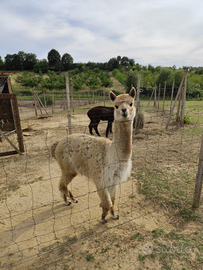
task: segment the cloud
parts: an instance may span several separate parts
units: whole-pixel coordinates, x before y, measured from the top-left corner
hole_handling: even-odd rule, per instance
[[[88,0],[84,1],[78,0],[73,1],[61,0],[56,1],[48,0],[33,2],[25,0],[13,1],[15,0],[10,0],[1,2],[1,9],[0,26],[1,36],[6,37],[0,40],[0,56],[4,57],[8,54],[18,53],[20,51],[35,53],[39,59],[46,58],[49,51],[54,48],[62,55],[65,53],[71,54],[75,62],[86,62],[90,61],[99,62],[107,61],[111,58],[119,55],[131,58],[143,65],[153,64],[154,66],[159,65],[169,66],[174,64],[177,66],[190,65],[197,66],[202,65],[202,36],[203,20],[202,16],[203,8],[203,3],[197,0],[179,0],[175,1],[161,0],[128,0],[124,1],[118,0]]]

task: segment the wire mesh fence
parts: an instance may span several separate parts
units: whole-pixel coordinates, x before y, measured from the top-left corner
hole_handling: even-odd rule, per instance
[[[23,269],[23,266],[44,254],[50,255],[53,250],[59,250],[65,241],[70,247],[78,240],[82,241],[93,236],[97,238],[99,234],[109,233],[114,234],[118,228],[123,228],[121,235],[128,234],[134,230],[152,230],[160,226],[166,230],[182,225],[181,221],[188,215],[193,197],[201,139],[203,120],[203,106],[201,102],[195,107],[195,112],[193,107],[187,107],[187,113],[193,116],[190,124],[178,129],[173,119],[166,131],[165,127],[169,114],[166,106],[165,113],[151,105],[147,107],[147,102],[141,101],[141,109],[144,115],[144,127],[133,136],[132,147],[132,161],[133,167],[131,177],[125,182],[117,186],[117,192],[115,206],[116,211],[120,218],[114,221],[108,216],[108,222],[104,225],[99,222],[101,212],[100,203],[96,188],[90,180],[78,175],[69,185],[70,189],[78,200],[78,204],[64,205],[58,189],[58,184],[61,174],[58,164],[50,155],[50,146],[55,140],[59,140],[68,134],[67,112],[63,110],[61,103],[55,104],[53,115],[51,106],[47,108],[48,115],[39,113],[36,118],[33,101],[25,103],[19,101],[19,107],[24,138],[25,151],[23,155],[0,157],[0,210],[1,214],[0,221],[0,260],[2,269]],[[72,112],[72,132],[89,134],[89,119],[86,114],[87,110],[96,104],[92,103]],[[1,151],[7,151],[11,146],[3,139],[0,143]],[[100,133],[104,138],[107,123],[103,122],[99,124]],[[131,256],[128,260],[128,269],[134,269],[134,262]],[[177,215],[169,215],[170,209],[175,209],[176,214],[180,214],[182,219]],[[14,133],[8,137],[15,143],[16,138]],[[202,215],[202,203],[199,214]],[[123,261],[115,255],[120,263]],[[110,102],[105,105],[111,106]],[[78,267],[76,261],[74,266]]]

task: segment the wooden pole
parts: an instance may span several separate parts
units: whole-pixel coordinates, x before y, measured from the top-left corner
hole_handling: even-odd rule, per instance
[[[154,98],[154,106],[156,106],[156,94],[157,86],[155,85]]]
[[[203,135],[202,133],[201,146],[199,160],[198,170],[196,178],[196,182],[195,189],[194,193],[193,202],[192,208],[194,209],[199,207],[200,203],[201,192],[202,188],[203,178]]]
[[[103,90],[103,95],[104,105],[105,107],[105,87]]]
[[[187,81],[187,70],[185,70],[184,73],[184,80],[182,94],[182,103],[180,117],[180,126],[182,127],[184,126],[184,122],[185,106],[186,95]]]
[[[34,93],[36,104],[38,107],[42,115],[42,112],[39,101],[37,97],[37,95],[35,91],[33,91]]]
[[[64,88],[63,90],[63,108],[65,111],[65,103],[64,92]]]
[[[52,89],[52,113],[54,113],[54,89]]]
[[[74,107],[73,103],[74,105],[73,100],[73,88],[71,86],[71,104],[70,102],[71,106],[72,110],[73,108],[73,113],[74,111]]]
[[[43,91],[44,99],[44,105],[46,108],[46,96],[45,91]]]
[[[35,110],[35,116],[37,116],[37,105],[36,98],[34,92],[34,87],[33,90],[33,97]]]
[[[150,99],[147,106],[148,107],[151,101],[152,97],[154,93],[155,88],[154,88],[151,95]]]
[[[66,94],[67,102],[68,118],[68,124],[69,134],[73,133],[72,132],[71,127],[71,117],[70,102],[70,97],[69,86],[69,82],[68,71],[65,75],[66,81]]]
[[[24,146],[23,140],[23,136],[21,127],[19,111],[18,108],[17,99],[16,95],[13,95],[12,100],[13,113],[15,124],[16,130],[18,141],[20,151],[23,152],[25,151]]]
[[[164,112],[164,109],[165,99],[166,85],[166,80],[165,83],[164,88],[163,101],[162,112]]]
[[[170,113],[171,111],[173,98],[174,88],[175,83],[175,79],[173,79],[172,87],[171,98],[170,109]]]
[[[158,109],[159,107],[160,95],[161,87],[161,83],[159,83],[159,87],[158,98]]]
[[[136,108],[135,123],[134,134],[135,134],[137,126],[139,114],[139,102],[140,88],[140,84],[141,76],[142,75],[138,74],[137,90],[136,101]]]
[[[40,109],[41,113],[42,113],[40,106],[40,104],[45,111],[47,115],[48,115],[48,114],[44,106],[36,92],[34,90],[34,94],[38,103],[38,105]]]
[[[181,81],[181,84],[180,85],[175,99],[172,110],[171,111],[169,118],[166,125],[166,129],[167,129],[172,116],[174,109],[176,104],[181,91],[184,79],[184,75]]]
[[[81,106],[80,93],[78,93],[79,97],[79,105]]]
[[[0,135],[14,148],[18,154],[22,154],[22,152],[13,144],[1,130],[0,128]]]

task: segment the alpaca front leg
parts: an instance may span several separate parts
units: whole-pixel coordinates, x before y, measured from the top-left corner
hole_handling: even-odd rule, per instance
[[[98,195],[99,195],[101,201],[100,206],[101,208],[102,206],[102,213],[100,219],[100,221],[104,224],[108,221],[105,219],[108,213],[112,206],[112,202],[111,201],[109,192],[105,189],[101,189],[103,190],[98,191]]]
[[[103,224],[107,223],[107,220],[105,219],[108,213],[109,209],[109,208],[102,207],[102,213],[100,219],[100,220]]]
[[[111,215],[112,219],[116,219],[114,220],[119,219],[119,215],[115,215],[114,208],[115,200],[116,199],[112,200],[112,206],[110,210]]]
[[[111,197],[112,205],[110,209],[110,211],[112,219],[119,219],[119,215],[115,215],[114,204],[115,206],[115,200],[116,190],[116,186],[112,186],[114,187],[111,187],[108,189]]]

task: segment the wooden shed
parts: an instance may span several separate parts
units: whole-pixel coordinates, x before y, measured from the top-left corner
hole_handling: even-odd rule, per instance
[[[0,71],[0,139],[2,138],[2,137],[7,140],[10,145],[16,150],[12,151],[7,151],[2,153],[0,149],[0,156],[10,155],[13,154],[25,152],[24,151],[23,137],[22,133],[19,113],[17,99],[16,94],[13,94],[11,84],[10,75],[15,74],[20,72]],[[18,146],[17,148],[10,140],[9,141],[8,135],[12,133],[12,132],[17,134]],[[1,144],[1,140],[0,140],[0,144]]]

